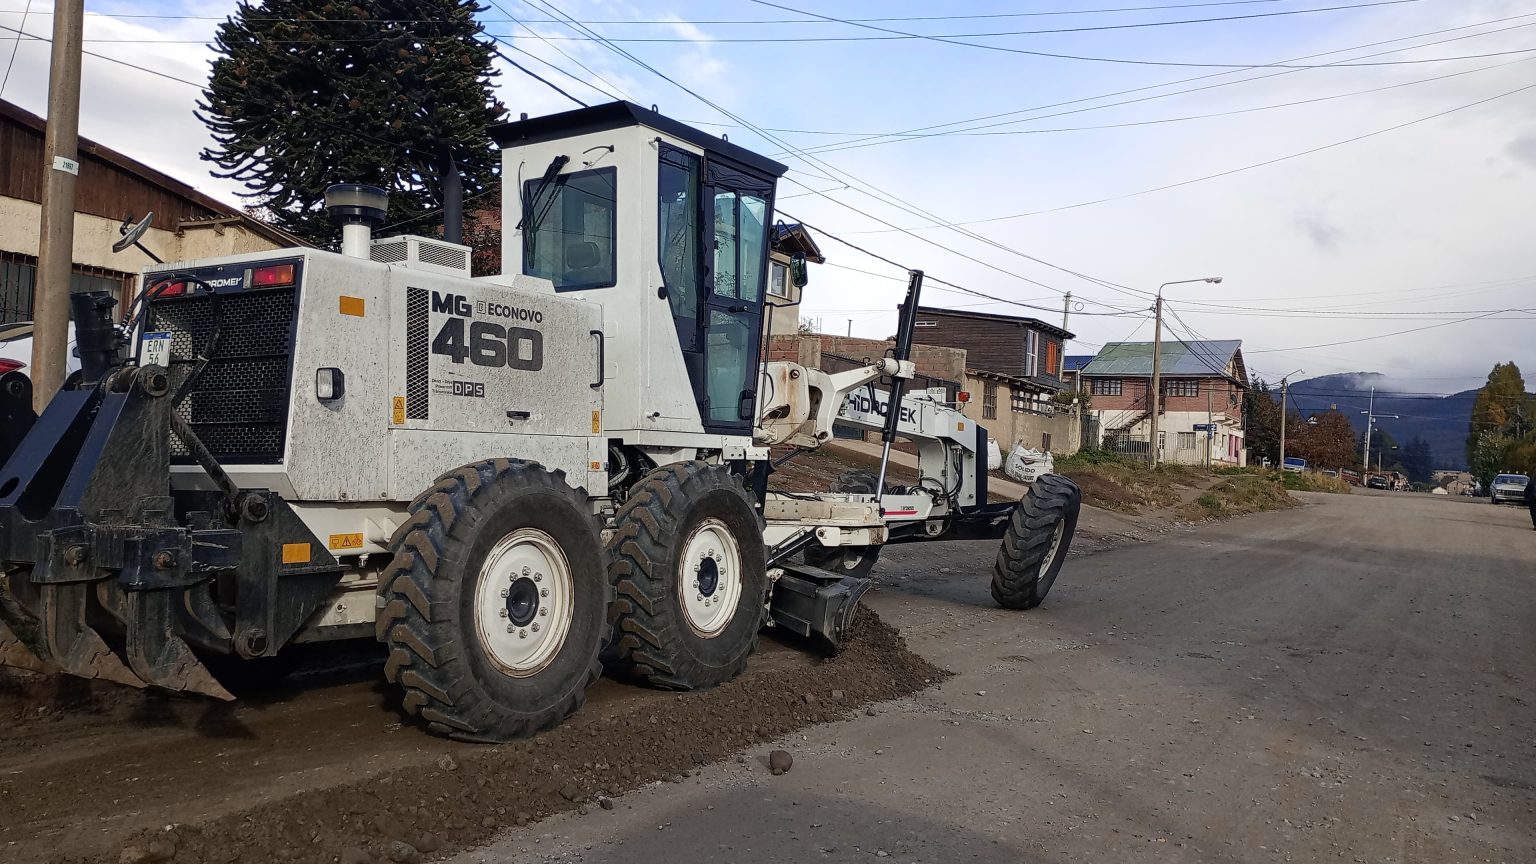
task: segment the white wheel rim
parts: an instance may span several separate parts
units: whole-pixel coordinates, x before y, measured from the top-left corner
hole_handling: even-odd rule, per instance
[[[484,651],[500,670],[513,677],[531,677],[546,668],[557,655],[569,631],[574,611],[574,582],[569,562],[560,546],[546,531],[523,527],[503,537],[490,551],[482,565],[475,598],[476,625]]]
[[[1058,521],[1054,529],[1052,539],[1040,566],[1039,577],[1044,578],[1058,553],[1064,535],[1065,519]]]
[[[684,542],[679,564],[678,592],[685,618],[690,628],[698,635],[708,638],[718,635],[731,621],[742,594],[741,561],[739,546],[727,526],[719,519],[709,518],[702,521]]]

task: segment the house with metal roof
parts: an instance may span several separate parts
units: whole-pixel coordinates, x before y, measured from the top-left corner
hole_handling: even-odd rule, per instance
[[[1246,465],[1242,406],[1249,382],[1239,340],[1170,341],[1160,344],[1158,362],[1161,385],[1157,442],[1150,441],[1153,344],[1149,342],[1108,343],[1079,373],[1082,389],[1090,394],[1092,415],[1097,418],[1104,444],[1130,454],[1147,455],[1157,446],[1162,461],[1187,464]]]

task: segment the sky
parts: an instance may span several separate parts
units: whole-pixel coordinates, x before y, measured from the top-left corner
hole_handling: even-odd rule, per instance
[[[622,96],[781,160],[790,168],[778,191],[779,218],[813,225],[829,264],[813,268],[803,312],[827,332],[882,338],[892,334],[908,268],[926,272],[925,304],[1037,317],[1058,324],[1069,307],[1070,354],[1093,354],[1104,342],[1151,339],[1151,298],[1163,283],[1220,275],[1222,282],[1167,286],[1165,338],[1241,339],[1250,371],[1271,381],[1353,371],[1384,372],[1398,389],[1439,394],[1476,387],[1496,361],[1536,369],[1536,0],[1101,0],[812,2],[499,0],[480,16],[519,62],[585,103]],[[212,177],[197,155],[209,137],[193,113],[199,91],[172,78],[204,82],[212,52],[204,43],[234,2],[87,1],[86,50],[158,70],[168,79],[87,55],[83,69],[81,133],[228,201],[238,201],[236,185]],[[51,3],[0,0],[0,71],[11,65],[2,96],[40,114],[45,107],[48,45],[13,32],[50,36]],[[498,95],[512,113],[538,115],[576,107],[566,95],[499,61]]]

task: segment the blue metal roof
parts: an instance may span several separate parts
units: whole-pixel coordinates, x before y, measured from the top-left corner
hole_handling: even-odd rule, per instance
[[[1160,374],[1164,376],[1214,376],[1227,377],[1236,357],[1235,377],[1244,382],[1247,378],[1240,359],[1241,340],[1212,340],[1208,341],[1182,341],[1162,342],[1160,348]],[[1084,375],[1150,376],[1152,372],[1152,342],[1133,343],[1109,343],[1081,370]]]
[[[1095,359],[1095,355],[1068,355],[1064,357],[1063,371],[1076,371],[1082,369]]]

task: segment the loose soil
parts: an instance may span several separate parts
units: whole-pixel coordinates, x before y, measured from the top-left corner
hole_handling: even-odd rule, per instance
[[[742,678],[706,693],[664,693],[602,680],[579,713],[558,729],[523,742],[487,748],[444,741],[400,720],[395,695],[378,681],[378,658],[372,646],[331,647],[316,654],[285,689],[228,704],[0,670],[0,783],[0,846],[7,861],[76,864],[126,861],[142,850],[152,860],[190,862],[366,862],[387,860],[392,842],[408,842],[427,861],[484,842],[501,827],[600,803],[600,799],[653,782],[680,779],[703,765],[811,724],[842,718],[870,703],[902,697],[948,675],[909,651],[899,634],[864,609],[845,652],[828,659],[799,644],[767,637]]]

